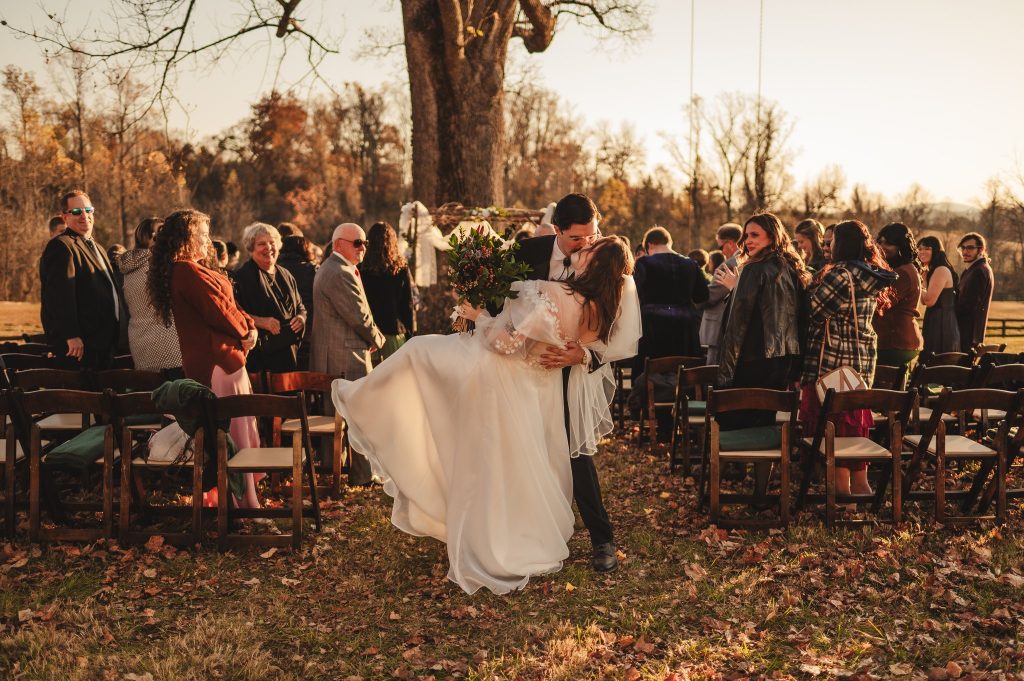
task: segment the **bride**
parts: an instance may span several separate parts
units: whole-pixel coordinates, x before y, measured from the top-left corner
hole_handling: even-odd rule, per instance
[[[526,281],[513,284],[519,297],[508,299],[497,318],[464,304],[459,313],[477,323],[473,334],[434,335],[415,337],[360,381],[336,380],[333,385],[333,403],[347,421],[352,447],[367,457],[393,501],[392,524],[415,536],[430,536],[447,543],[450,578],[469,594],[484,586],[496,594],[523,588],[531,576],[557,571],[569,554],[567,543],[574,530],[570,457],[594,455],[599,439],[612,429],[609,405],[614,385],[608,363],[592,373],[584,364],[573,367],[564,390],[561,371],[543,368],[541,358],[547,348],[577,341],[608,362],[634,355],[640,331],[635,288],[632,284],[633,259],[627,245],[616,237],[605,237],[578,252],[573,281]]]

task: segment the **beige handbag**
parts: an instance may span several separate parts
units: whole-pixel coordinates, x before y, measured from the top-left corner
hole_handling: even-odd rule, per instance
[[[819,377],[816,382],[816,390],[819,401],[824,402],[826,393],[830,389],[840,392],[869,389],[859,371],[847,365],[842,365],[824,375],[820,375],[825,346],[830,343],[829,326],[826,321],[825,330],[825,338],[819,357]],[[848,272],[850,279],[850,290],[854,327],[857,334],[855,345],[858,363],[860,365],[859,332],[853,274]]]

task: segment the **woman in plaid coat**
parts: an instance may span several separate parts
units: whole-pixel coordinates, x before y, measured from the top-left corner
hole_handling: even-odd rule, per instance
[[[832,245],[832,263],[824,268],[815,279],[809,292],[809,316],[808,339],[800,378],[801,396],[800,417],[805,433],[813,433],[817,426],[820,408],[815,386],[819,377],[844,365],[854,368],[868,385],[872,383],[876,364],[877,338],[871,322],[876,310],[882,315],[892,304],[891,287],[897,282],[897,275],[890,270],[879,247],[875,244],[865,224],[852,219],[836,225]],[[837,494],[844,495],[855,494],[870,494],[866,463],[855,463],[846,468],[837,468]],[[835,423],[837,436],[867,436],[873,424],[870,411],[861,410],[844,414]]]

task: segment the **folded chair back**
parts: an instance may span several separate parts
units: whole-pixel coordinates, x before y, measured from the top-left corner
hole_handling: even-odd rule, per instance
[[[873,382],[871,387],[875,389],[894,390],[902,390],[906,372],[904,368],[884,365],[877,365],[875,371]]]
[[[164,376],[158,372],[134,369],[109,369],[111,370],[95,371],[91,373],[91,380],[94,388],[98,390],[110,390],[116,393],[150,392],[156,389],[165,382]]]
[[[16,371],[26,369],[52,368],[54,364],[53,358],[36,354],[10,353],[0,354],[0,369],[5,369],[9,371]]]
[[[41,368],[37,369],[26,369],[13,372],[11,377],[12,385],[26,392],[45,389],[61,389],[90,391],[91,387],[88,383],[85,372],[74,370],[50,369]]]

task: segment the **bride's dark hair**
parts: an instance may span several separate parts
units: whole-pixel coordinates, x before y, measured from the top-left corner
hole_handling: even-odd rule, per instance
[[[597,240],[589,247],[592,251],[591,258],[584,271],[577,277],[565,283],[570,290],[584,298],[583,319],[588,328],[595,330],[602,341],[606,341],[618,310],[623,288],[623,276],[633,274],[634,258],[627,243],[618,236],[609,236]]]

